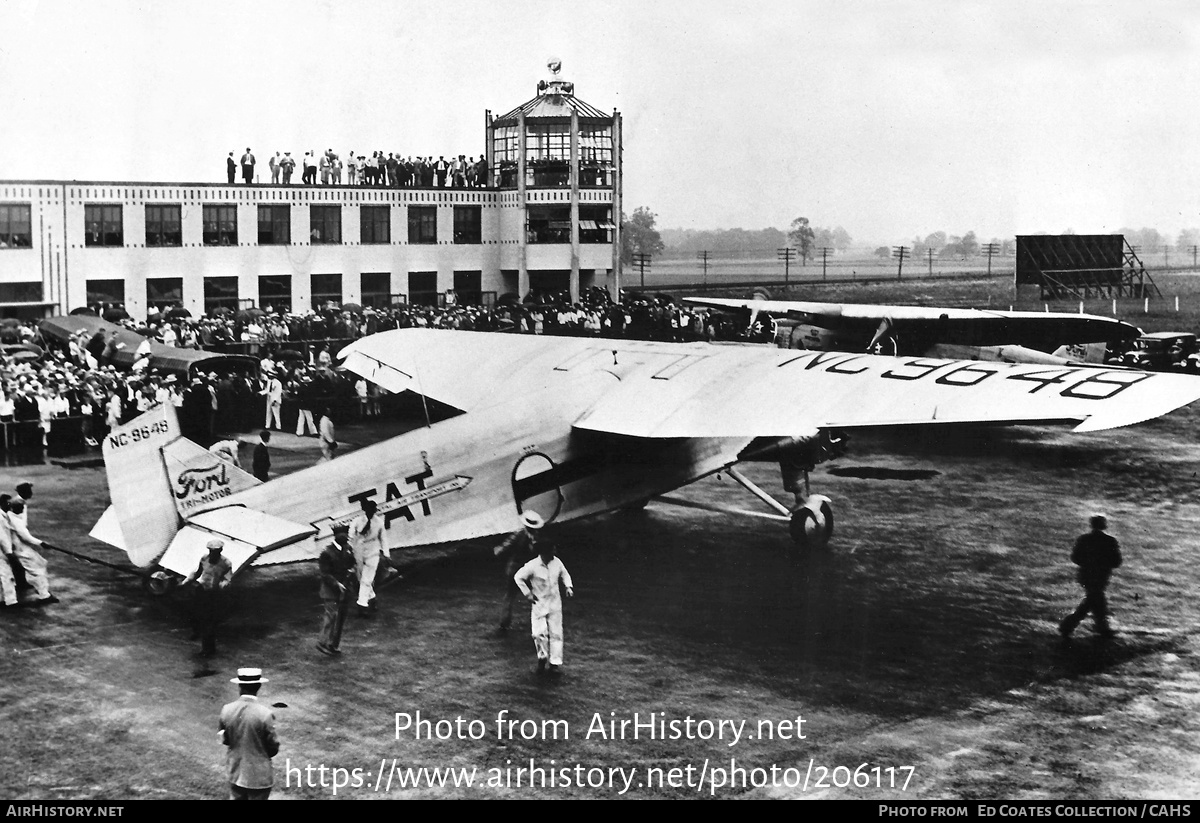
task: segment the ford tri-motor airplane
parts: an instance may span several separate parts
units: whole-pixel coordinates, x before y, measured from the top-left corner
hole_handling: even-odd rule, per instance
[[[1113,318],[1084,314],[1031,312],[915,306],[826,303],[822,302],[686,297],[686,303],[727,312],[748,313],[751,327],[760,314],[770,315],[782,328],[776,339],[782,348],[848,351],[873,351],[884,354],[1052,365],[1103,364],[1108,350],[1124,353],[1141,333],[1137,327]]]
[[[807,494],[809,468],[837,453],[839,433],[864,427],[963,424],[1074,424],[1076,432],[1094,431],[1147,421],[1200,398],[1200,377],[1135,371],[937,360],[738,346],[491,334],[415,329],[384,332],[355,342],[342,351],[346,368],[394,392],[411,390],[464,412],[264,484],[181,436],[170,404],[155,408],[112,432],[102,444],[112,503],[91,535],[119,547],[162,588],[193,570],[213,535],[222,537],[234,569],[314,558],[336,523],[354,519],[365,499],[377,500],[394,548],[461,541],[509,532],[522,511],[535,510],[550,522],[562,522],[638,504],[718,472],[726,472],[772,508],[804,550],[824,545],[834,528],[829,498]],[[787,507],[740,475],[737,464],[750,460],[779,462],[797,505]]]

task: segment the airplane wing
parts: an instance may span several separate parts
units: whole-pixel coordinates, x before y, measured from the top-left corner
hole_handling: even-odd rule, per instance
[[[727,311],[765,312],[774,317],[786,317],[821,327],[855,329],[868,333],[886,323],[900,334],[916,332],[942,342],[956,342],[977,345],[998,345],[1015,344],[1053,349],[1064,343],[1085,343],[1134,339],[1140,334],[1136,327],[1114,318],[1084,314],[986,310],[963,308],[861,304],[684,297],[684,303]]]
[[[1075,431],[1093,431],[1129,425],[1160,416],[1200,398],[1200,378],[1123,370],[872,356],[863,354],[779,350],[757,347],[713,347],[712,355],[699,354],[668,377],[628,378],[576,422],[575,428],[639,437],[664,438],[810,435],[821,429],[928,424],[1009,424],[1063,422],[1075,424]]]
[[[982,423],[986,424],[1071,423],[1080,432],[1130,425],[1160,416],[1200,398],[1200,377],[1101,368],[877,356],[853,353],[783,350],[760,346],[713,345],[407,329],[367,337],[346,348],[348,364],[370,367],[397,386],[426,392],[469,412],[496,400],[559,384],[566,388],[570,379],[603,371],[608,379],[598,401],[581,411],[574,428],[632,436],[662,438],[796,436],[823,429],[921,424]]]

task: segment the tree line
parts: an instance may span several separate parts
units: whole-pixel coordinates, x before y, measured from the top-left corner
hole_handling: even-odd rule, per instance
[[[631,216],[622,214],[622,259],[630,264],[635,253],[658,255],[663,253],[690,254],[701,252],[774,255],[777,249],[788,247],[795,249],[803,264],[820,255],[822,247],[845,253],[852,245],[852,238],[843,227],[826,228],[814,226],[807,217],[796,217],[787,233],[774,227],[755,230],[738,228],[706,230],[682,229],[657,229],[655,215],[648,207],[638,207]],[[923,258],[932,255],[942,259],[975,257],[985,252],[984,244],[973,230],[957,236],[944,231],[936,231],[922,237],[918,235],[905,243],[911,258]],[[1114,233],[1124,235],[1126,242],[1145,256],[1172,248],[1171,238],[1153,228],[1123,228]],[[1176,236],[1173,248],[1182,253],[1200,245],[1200,228],[1184,228]],[[1016,237],[989,239],[996,255],[1015,256]],[[879,246],[873,251],[877,257],[892,257],[892,246]],[[1061,234],[1076,234],[1071,228]],[[1049,232],[1035,232],[1043,236]]]

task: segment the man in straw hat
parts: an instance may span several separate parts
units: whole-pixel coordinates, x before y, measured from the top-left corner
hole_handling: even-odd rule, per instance
[[[225,705],[220,712],[219,737],[228,750],[226,760],[229,771],[230,800],[268,800],[273,784],[273,770],[271,760],[279,751],[279,743],[275,733],[273,712],[256,698],[261,685],[269,682],[258,668],[239,668],[237,676],[230,681],[238,685],[240,694],[238,699]]]
[[[504,578],[506,582],[506,594],[499,624],[499,632],[506,632],[512,621],[513,606],[521,592],[514,579],[516,572],[527,562],[537,554],[537,537],[544,524],[544,520],[535,511],[524,512],[520,517],[521,528],[513,532],[501,543],[493,549],[494,556],[504,560]]]
[[[537,543],[538,556],[528,562],[515,574],[514,579],[521,592],[531,604],[531,631],[538,659],[537,670],[540,675],[545,670],[548,663],[550,673],[555,673],[563,661],[562,592],[568,597],[573,597],[573,586],[571,578],[563,563],[556,557],[553,545],[542,536]]]

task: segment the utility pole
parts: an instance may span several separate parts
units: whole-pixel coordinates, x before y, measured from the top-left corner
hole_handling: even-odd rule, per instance
[[[930,277],[932,277],[932,262],[934,254],[934,249],[930,247],[926,249],[927,254],[928,266],[928,272]]]
[[[777,248],[777,257],[785,262],[785,288],[787,287],[790,267],[790,263],[795,257],[796,251],[793,247]]]
[[[1170,246],[1165,244],[1163,248],[1164,254],[1165,268],[1170,269],[1169,254]]]
[[[823,281],[827,279],[827,260],[829,253],[834,250],[828,247],[827,247],[821,247],[822,265],[822,279]]]
[[[638,252],[633,254],[633,262],[639,269],[641,281],[641,288],[645,290],[645,280],[644,278],[646,269],[651,266],[651,254]]]
[[[1197,253],[1200,246],[1194,245],[1190,247],[1193,254],[1193,269],[1197,268]]]
[[[909,248],[905,246],[897,246],[892,249],[894,257],[898,259],[898,280],[902,278],[902,272],[903,262],[909,251]]]
[[[707,271],[710,252],[706,250],[697,253],[697,258],[701,260],[703,265],[703,285],[705,291],[707,287]]]
[[[999,244],[995,243],[988,243],[983,245],[981,250],[987,254],[988,264],[987,273],[990,278],[991,275],[991,268],[992,258],[994,255],[999,253]]]

